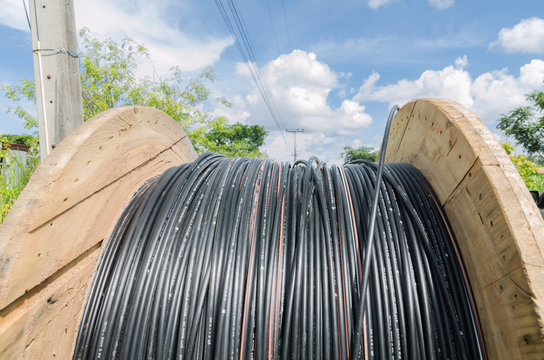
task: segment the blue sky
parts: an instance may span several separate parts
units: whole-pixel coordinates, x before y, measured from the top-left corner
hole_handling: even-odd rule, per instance
[[[419,97],[447,97],[459,102],[476,112],[493,131],[498,115],[526,103],[525,94],[544,87],[544,1],[468,0],[350,0],[343,1],[305,0],[296,1],[238,0],[237,4],[251,39],[265,81],[279,109],[281,128],[304,128],[305,132],[297,137],[297,151],[302,159],[314,154],[328,162],[337,162],[344,146],[379,145],[389,107]],[[273,159],[291,160],[292,135],[288,134],[285,142],[267,110],[213,1],[179,0],[120,1],[116,0],[79,1],[75,2],[77,28],[86,26],[99,38],[111,37],[119,39],[126,35],[149,47],[152,63],[160,74],[166,74],[171,66],[180,66],[189,77],[210,64],[216,69],[217,81],[210,85],[214,97],[224,96],[235,104],[231,110],[212,103],[208,105],[210,110],[226,115],[230,121],[264,125],[270,133],[265,149]],[[22,0],[0,0],[0,84],[16,83],[21,78],[33,78],[31,43]],[[5,112],[9,103],[3,97],[0,101],[0,133],[18,133],[24,131],[19,121]],[[141,76],[152,75],[152,64],[143,62],[138,72]]]

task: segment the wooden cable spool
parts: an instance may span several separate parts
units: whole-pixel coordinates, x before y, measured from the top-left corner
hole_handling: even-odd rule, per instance
[[[125,107],[106,111],[94,117],[61,142],[34,174],[0,229],[0,359],[71,359],[82,313],[103,245],[132,194],[150,178],[173,166],[194,160],[196,155],[186,134],[177,123],[160,111],[144,107]],[[425,175],[435,190],[448,216],[458,241],[473,290],[488,353],[490,359],[542,359],[544,352],[544,221],[514,166],[489,130],[474,114],[455,102],[436,99],[419,99],[404,105],[394,119],[385,161],[411,163]]]

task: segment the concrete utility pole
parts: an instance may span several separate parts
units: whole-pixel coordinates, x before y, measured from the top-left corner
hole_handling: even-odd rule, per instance
[[[78,49],[75,25],[74,6],[72,0],[30,0],[29,5],[34,63],[38,122],[39,126],[40,152],[42,160],[50,153],[53,145],[57,144],[83,122],[82,98],[77,49]]]
[[[296,145],[296,136],[297,132],[304,132],[304,129],[291,129],[293,130],[286,129],[287,132],[292,132],[294,135],[294,161],[292,162],[296,162],[297,158]]]

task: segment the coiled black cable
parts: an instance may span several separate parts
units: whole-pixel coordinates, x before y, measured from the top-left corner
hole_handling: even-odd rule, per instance
[[[108,241],[89,296],[75,347],[74,359],[182,359],[239,359],[256,358],[345,359],[349,358],[474,359],[487,357],[467,277],[451,229],[431,187],[416,169],[406,164],[385,164],[379,189],[373,242],[367,241],[378,168],[376,164],[365,163],[329,167],[315,158],[292,165],[251,158],[232,159],[206,153],[192,163],[169,169],[140,191],[128,206]],[[368,291],[363,290],[363,269],[367,252],[369,257]],[[357,336],[357,320],[362,318],[362,332]]]

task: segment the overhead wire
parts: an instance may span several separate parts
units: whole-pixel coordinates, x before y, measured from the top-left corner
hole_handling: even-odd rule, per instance
[[[277,35],[274,23],[271,9],[269,0],[265,0],[265,2],[269,19],[271,27],[276,50],[279,53],[277,54],[281,54]]]
[[[239,9],[234,0],[214,0],[227,27],[235,39],[236,44],[244,62],[247,66],[261,96],[270,113],[272,118],[280,133],[288,151],[290,151],[288,143],[280,120],[281,118],[280,112],[272,93],[263,77],[253,46],[244,23],[240,15]]]
[[[292,46],[291,38],[289,28],[287,17],[287,13],[284,0],[281,0],[281,4],[285,30],[286,34],[287,42],[287,54],[289,54],[288,59],[291,76],[289,79],[290,83],[290,91],[296,103],[297,107],[296,115],[298,115],[301,119],[303,115],[299,109],[302,109],[299,95],[296,93],[299,89],[296,72],[294,70],[294,63],[292,55],[294,50]],[[297,141],[296,140],[296,132],[294,133],[293,142]],[[267,0],[267,5],[269,1]]]
[[[28,10],[26,5],[26,1],[24,0],[22,0],[24,9],[27,22],[29,29],[30,32],[31,30],[31,24],[28,12]]]
[[[286,31],[287,41],[289,52],[292,52],[294,49],[292,45],[291,37],[289,29],[287,14],[287,13],[284,0],[281,0],[282,11],[283,15],[285,29]],[[295,72],[292,57],[289,62],[290,66],[291,74],[293,83],[295,88],[298,88],[297,79],[297,77]],[[298,95],[297,97],[296,95],[295,100],[299,106],[300,109],[300,103]]]

